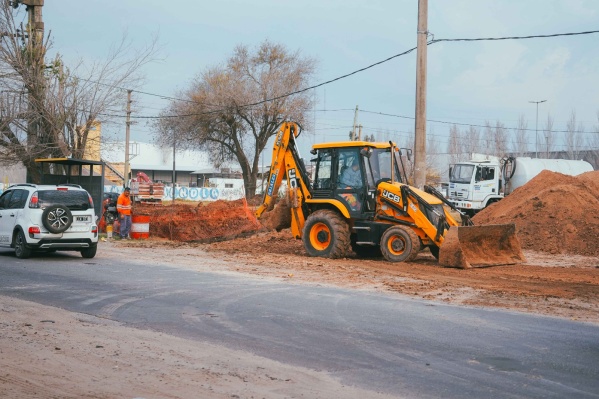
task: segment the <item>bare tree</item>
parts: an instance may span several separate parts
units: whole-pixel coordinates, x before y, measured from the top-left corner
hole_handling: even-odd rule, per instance
[[[474,126],[470,126],[468,130],[462,140],[463,142],[462,147],[463,159],[461,160],[466,160],[470,158],[472,154],[481,152],[480,147],[480,129]]]
[[[593,130],[588,139],[588,146],[590,150],[590,157],[595,170],[598,170],[599,164],[599,110],[596,114],[597,118],[598,124],[594,126]]]
[[[448,164],[441,164],[440,162],[443,158],[440,157],[440,151],[439,140],[435,137],[434,130],[431,128],[427,135],[427,143],[426,166],[426,184],[431,184],[435,185],[440,183],[441,175],[447,173],[449,166]]]
[[[65,66],[59,54],[49,63],[45,59],[51,44],[50,37],[16,23],[16,17],[22,9],[14,11],[8,1],[0,2],[0,30],[3,34],[0,40],[0,101],[2,108],[0,115],[0,162],[10,165],[20,161],[26,167],[30,181],[39,182],[40,178],[35,159],[42,157],[82,157],[89,140],[89,133],[96,123],[110,122],[110,114],[114,114],[113,108],[124,105],[126,101],[123,86],[133,89],[141,84],[140,68],[152,60],[156,52],[156,40],[140,51],[134,51],[125,35],[120,43],[113,47],[105,61],[86,66],[81,62],[71,68]]]
[[[226,65],[209,68],[197,77],[188,90],[180,94],[184,101],[174,101],[163,113],[164,118],[158,121],[159,132],[169,128],[178,136],[190,140],[199,148],[207,151],[214,166],[219,167],[225,163],[234,162],[240,166],[245,184],[246,197],[250,198],[255,195],[260,155],[271,137],[275,135],[281,122],[287,120],[295,121],[304,126],[310,123],[306,113],[311,109],[314,99],[312,93],[301,90],[306,87],[315,70],[315,60],[301,56],[299,52],[291,52],[281,45],[266,41],[253,51],[243,45],[236,47]],[[175,114],[178,118],[166,118]]]
[[[546,158],[552,158],[552,154],[555,149],[555,144],[556,138],[554,130],[553,132],[554,119],[548,114],[545,125],[543,128],[543,134],[545,138],[546,154]]]
[[[462,141],[460,135],[460,130],[456,125],[452,125],[449,132],[449,138],[447,152],[449,155],[450,164],[454,164],[462,160]]]
[[[584,130],[584,125],[581,123],[577,125],[576,114],[574,110],[572,110],[570,117],[566,125],[565,141],[566,145],[566,152],[569,159],[579,159],[583,144],[582,133]]]
[[[508,153],[508,131],[503,123],[497,120],[495,126],[493,129],[493,149],[491,155],[502,157]]]
[[[488,155],[495,155],[495,132],[493,127],[489,121],[485,121],[484,131],[481,138],[481,153]]]
[[[517,156],[522,156],[528,152],[528,135],[527,128],[528,124],[523,115],[521,114],[518,119],[518,125],[514,130],[514,134],[512,144],[513,153]]]

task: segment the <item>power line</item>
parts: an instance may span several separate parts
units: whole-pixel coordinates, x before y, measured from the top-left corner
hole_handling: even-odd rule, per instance
[[[548,38],[564,36],[568,36],[585,35],[599,33],[599,30],[594,30],[592,31],[576,32],[541,35],[517,36],[499,37],[477,38],[467,38],[445,39],[434,39],[428,42],[428,44],[431,44],[439,42],[446,42],[469,41],[489,41],[512,40],[520,40],[540,38]]]
[[[349,73],[343,75],[312,86],[260,101],[239,106],[239,108],[246,108],[259,105],[298,94],[327,85],[346,78],[410,53],[417,49],[414,47],[410,49]],[[498,37],[476,38],[433,39],[426,44],[429,45],[442,42],[458,42],[463,41],[467,42],[480,41],[522,40],[540,38],[548,38],[564,36],[570,36],[585,35],[599,33],[599,30],[576,32],[541,35],[518,36]],[[140,116],[131,116],[131,118],[144,119],[161,119],[204,115],[216,112],[221,112],[221,110],[210,111],[199,113],[172,115]],[[137,90],[130,90],[136,93],[158,97],[174,101],[178,101],[203,105],[216,106],[221,105],[207,104],[185,99],[176,98]],[[123,90],[128,90],[115,85],[111,85],[96,81],[95,83]],[[119,117],[125,117],[125,115],[110,115],[106,114],[106,116]],[[91,80],[83,79],[84,80],[92,82]],[[442,121],[438,123],[448,123]]]
[[[497,126],[489,125],[483,125],[462,123],[458,122],[444,121],[431,119],[427,119],[427,122],[446,124],[471,127],[488,128],[492,129],[497,128]],[[415,119],[414,117],[399,115],[392,114],[380,112],[361,110],[361,112],[393,117],[405,119]],[[550,130],[550,132],[555,133],[573,133],[592,134],[596,134],[596,132],[592,132],[572,130],[568,131],[560,130]],[[501,128],[511,130],[515,130],[535,132],[535,129],[532,129],[515,127],[502,126]]]

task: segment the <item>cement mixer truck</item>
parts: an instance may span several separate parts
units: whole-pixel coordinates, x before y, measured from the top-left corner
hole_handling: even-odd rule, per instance
[[[457,208],[471,216],[493,203],[498,201],[518,188],[524,185],[544,170],[575,176],[593,170],[591,164],[585,161],[579,160],[549,159],[541,159],[526,157],[499,157],[474,156],[472,160],[465,162],[460,162],[450,166],[449,179],[448,200]]]

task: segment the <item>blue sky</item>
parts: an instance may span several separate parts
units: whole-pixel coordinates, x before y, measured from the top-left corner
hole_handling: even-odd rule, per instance
[[[137,48],[148,42],[152,33],[158,32],[164,58],[144,68],[147,82],[142,91],[173,97],[199,73],[208,67],[224,63],[238,44],[256,46],[267,38],[319,61],[314,85],[365,67],[416,46],[417,0],[302,0],[207,1],[187,0],[174,1],[144,0],[46,0],[43,10],[46,31],[52,30],[53,52],[60,52],[67,61],[102,59],[126,29]],[[588,132],[598,125],[599,97],[599,34],[592,35],[496,42],[442,42],[428,47],[428,119],[478,125],[499,120],[509,127],[515,127],[520,114],[524,116],[530,129],[535,129],[535,106],[528,101],[548,100],[539,106],[539,128],[550,113],[555,120],[555,129],[563,130],[572,110]],[[414,120],[375,114],[381,113],[414,117],[415,77],[415,52],[352,76],[316,89],[315,135],[306,139],[311,142],[345,140],[352,123],[356,105],[360,107],[359,121],[366,132],[386,132],[393,140],[403,141],[414,129]],[[436,39],[517,36],[599,30],[599,2],[592,0],[429,0],[429,30]],[[134,94],[134,99],[145,115],[157,115],[166,102],[157,97]],[[426,129],[446,150],[449,125],[429,122]],[[153,131],[144,121],[132,126],[132,138],[146,142]],[[124,136],[124,123],[121,129],[115,128],[115,134]],[[529,142],[534,147],[534,131]]]

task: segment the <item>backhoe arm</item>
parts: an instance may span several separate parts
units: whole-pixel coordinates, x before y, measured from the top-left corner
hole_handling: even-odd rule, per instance
[[[272,158],[266,190],[263,195],[263,199],[262,203],[255,213],[256,217],[258,218],[273,205],[273,197],[277,195],[283,178],[285,175],[286,169],[285,158],[290,141],[290,137],[292,134],[299,135],[299,129],[291,129],[290,123],[284,123],[278,131],[273,147]]]
[[[293,236],[299,239],[305,220],[304,212],[302,207],[304,199],[309,193],[309,186],[307,173],[301,160],[295,142],[300,133],[299,125],[291,122],[285,122],[281,126],[274,143],[272,160],[268,180],[268,184],[264,194],[262,203],[255,213],[257,219],[274,205],[274,198],[278,193],[283,177],[287,178],[289,194],[289,205],[291,209],[291,228]]]

